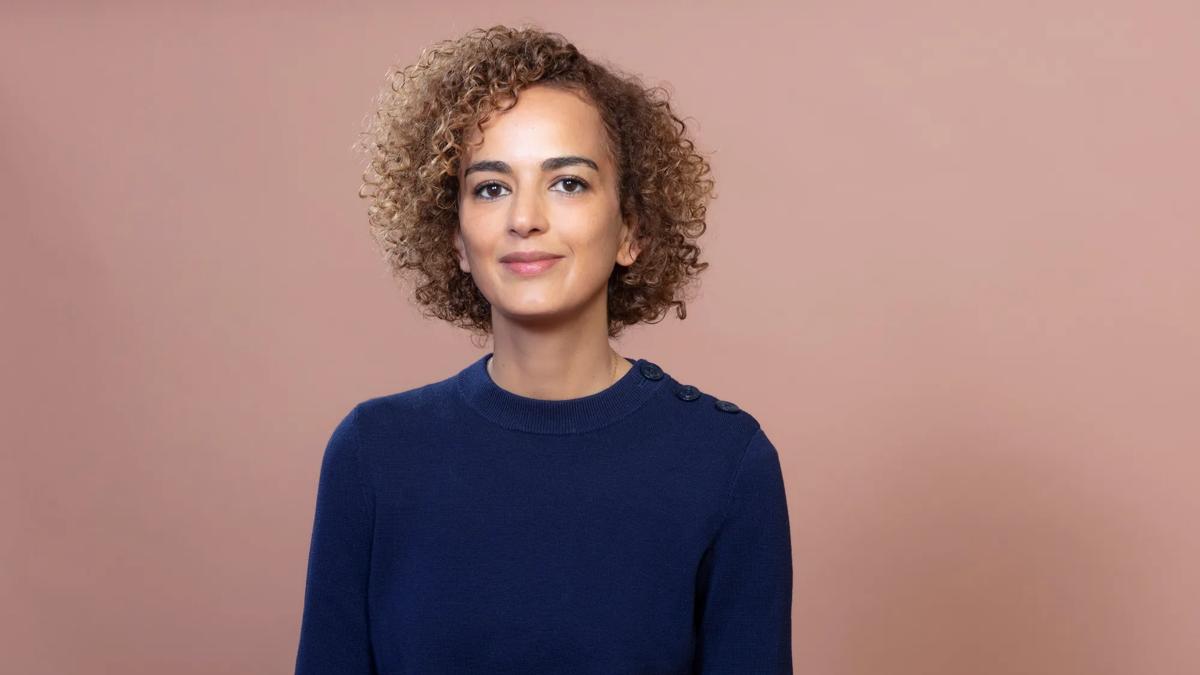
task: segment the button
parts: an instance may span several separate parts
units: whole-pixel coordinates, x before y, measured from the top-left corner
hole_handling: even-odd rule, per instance
[[[695,386],[689,385],[683,385],[676,389],[676,393],[677,397],[685,401],[692,401],[700,398],[701,392]]]
[[[725,412],[735,413],[740,411],[740,408],[735,404],[729,401],[719,400],[714,404],[717,408]]]
[[[660,367],[650,362],[644,362],[641,366],[641,372],[644,377],[651,380],[660,380],[664,375],[664,373]]]

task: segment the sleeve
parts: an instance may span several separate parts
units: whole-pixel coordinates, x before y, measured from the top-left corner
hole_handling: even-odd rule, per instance
[[[727,674],[775,674],[792,672],[791,637],[792,568],[789,517],[782,472],[777,451],[760,426],[749,441],[736,472],[727,509],[710,547],[703,555],[697,575],[697,637],[695,672],[705,675]]]
[[[374,504],[363,477],[359,454],[358,405],[342,419],[334,430],[325,448],[317,488],[315,512],[309,552],[303,610],[295,671],[296,675],[366,675],[376,673],[369,630],[367,596],[374,515]]]

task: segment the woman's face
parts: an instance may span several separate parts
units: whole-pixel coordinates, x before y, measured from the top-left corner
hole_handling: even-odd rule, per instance
[[[459,165],[459,227],[454,237],[461,269],[471,274],[477,287],[492,305],[493,325],[498,321],[554,323],[571,317],[600,314],[606,321],[607,283],[615,264],[632,265],[637,252],[631,246],[631,225],[621,221],[616,168],[606,149],[606,133],[598,111],[575,93],[539,84],[521,91],[514,108],[495,115],[484,125],[481,145],[478,132],[467,138],[467,153]],[[526,263],[502,261],[508,255],[543,251],[554,256],[553,260]]]

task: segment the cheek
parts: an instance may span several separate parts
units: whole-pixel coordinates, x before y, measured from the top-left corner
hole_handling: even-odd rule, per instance
[[[491,244],[489,240],[493,237],[491,228],[487,219],[487,214],[477,210],[473,210],[469,207],[465,210],[460,210],[458,223],[459,235],[469,250],[477,252],[485,250]]]
[[[605,283],[611,275],[616,259],[616,254],[618,249],[617,230],[608,226],[598,226],[588,230],[573,242],[574,261],[572,275],[579,279],[586,279],[588,285]]]
[[[609,210],[605,209],[589,218],[589,224],[580,234],[580,245],[588,250],[592,257],[601,258],[614,255],[617,248],[620,229],[620,223]]]

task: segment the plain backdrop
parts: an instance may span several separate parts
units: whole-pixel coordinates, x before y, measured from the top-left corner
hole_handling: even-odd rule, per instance
[[[836,675],[1185,674],[1200,672],[1200,163],[1199,10],[1194,2],[1133,1],[767,3],[763,2],[5,3],[0,22],[0,205],[2,212],[3,387],[0,470],[0,649],[6,673],[290,673],[294,664],[320,455],[335,423],[358,401],[446,378],[483,353],[463,332],[420,317],[373,247],[358,191],[363,159],[351,149],[390,63],[412,63],[423,47],[479,26],[532,23],[564,34],[586,53],[667,88],[715,168],[717,195],[702,246],[710,267],[685,319],[634,328],[614,346],[754,413],[779,447],[792,514],[795,672]]]

